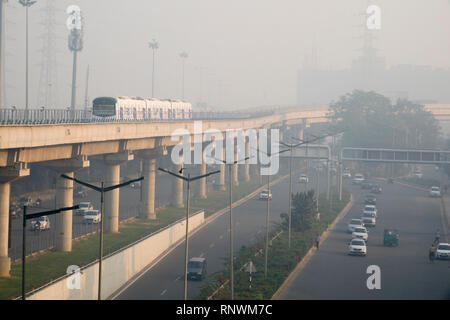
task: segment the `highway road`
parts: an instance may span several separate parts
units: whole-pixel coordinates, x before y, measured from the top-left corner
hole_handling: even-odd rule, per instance
[[[183,242],[153,267],[141,276],[138,280],[131,284],[114,298],[123,300],[132,299],[184,299],[184,260],[185,254]],[[228,211],[202,228],[189,239],[189,257],[207,257],[208,273],[213,273],[224,269],[224,263],[229,257],[229,216]],[[257,196],[233,209],[235,244],[235,252],[243,245],[248,246],[265,237],[266,200],[259,200]],[[280,213],[288,211],[289,178],[271,187],[273,198],[270,203],[271,214],[270,219],[271,225],[280,221]],[[193,299],[197,297],[205,280],[201,281],[188,281],[188,298]],[[298,183],[298,173],[293,178],[293,192],[305,191],[305,184]],[[325,174],[320,178],[321,190],[325,192]],[[314,179],[310,179],[309,188],[315,188],[316,183]]]
[[[49,230],[38,232],[27,230],[27,254],[48,248],[54,246],[56,233],[56,216],[49,216],[51,229]],[[122,221],[139,215],[139,206],[141,202],[140,188],[125,187],[120,189],[120,197],[119,220]],[[169,204],[172,191],[171,186],[172,178],[166,174],[157,174],[156,179],[156,185],[155,206],[158,208]],[[9,251],[9,255],[12,260],[22,257],[22,218],[17,218],[11,220],[11,248]],[[97,231],[97,225],[92,225],[83,224],[83,216],[73,214],[73,239],[89,233]],[[100,209],[100,194],[89,189],[87,197],[74,197],[74,205],[85,201],[89,201],[94,205],[94,209]],[[27,213],[41,212],[55,209],[55,201],[53,196],[53,200],[43,201],[41,208],[29,208]],[[207,188],[211,189],[213,185],[212,181],[208,181]],[[30,228],[29,221],[26,229]]]
[[[349,186],[355,195],[356,203],[343,219],[335,227],[301,271],[280,295],[279,299],[450,299],[450,261],[437,261],[433,263],[428,260],[428,250],[433,240],[437,228],[441,229],[441,241],[449,236],[442,236],[443,224],[441,217],[441,200],[437,198],[429,198],[426,192],[406,187],[383,183],[383,193],[377,196],[378,217],[377,226],[369,229],[369,238],[366,257],[348,256],[348,243],[351,237],[346,231],[347,224],[351,218],[359,218],[362,212],[364,193],[358,186]],[[368,290],[366,283],[369,276],[366,272],[369,265],[378,265],[381,270],[381,289]],[[383,229],[396,227],[400,234],[399,247],[386,247],[382,246]]]

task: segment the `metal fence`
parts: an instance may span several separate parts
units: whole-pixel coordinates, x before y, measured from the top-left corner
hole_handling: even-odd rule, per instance
[[[161,122],[186,121],[186,119],[153,119],[129,120],[105,118],[104,120],[92,116],[92,110],[77,110],[73,111],[65,109],[32,109],[28,110],[20,109],[11,108],[0,110],[0,125],[36,125],[43,124],[78,123],[91,123],[114,122]],[[270,110],[259,112],[192,112],[192,120],[225,120],[246,119],[271,115],[276,111]]]

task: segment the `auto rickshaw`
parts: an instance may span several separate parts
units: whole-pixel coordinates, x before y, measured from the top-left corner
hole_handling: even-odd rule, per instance
[[[384,232],[383,246],[398,246],[399,239],[399,235],[398,230],[394,229],[385,229]]]

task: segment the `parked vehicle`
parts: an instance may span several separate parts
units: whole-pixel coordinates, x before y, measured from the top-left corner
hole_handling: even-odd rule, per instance
[[[368,232],[366,228],[364,227],[356,227],[353,232],[352,234],[352,238],[362,239],[363,240],[367,243],[368,241]]]
[[[414,176],[418,178],[422,178],[423,176],[422,172],[420,170],[416,169],[414,172]]]
[[[262,190],[259,196],[259,199],[267,199],[271,200],[272,198],[272,194],[270,190],[265,189],[263,190]]]
[[[362,183],[365,180],[363,175],[358,173],[359,174],[355,174],[353,180],[352,179],[352,184],[357,184],[357,185]]]
[[[78,208],[75,212],[75,214],[79,215],[83,215],[89,210],[93,210],[94,208],[91,202],[81,202],[79,205],[79,210]]]
[[[141,181],[137,181],[130,184],[131,189],[132,188],[140,188],[141,186]]]
[[[86,210],[83,217],[83,223],[89,224],[98,223],[101,221],[101,215],[99,211],[97,210]]]
[[[352,176],[350,170],[351,169],[346,168],[345,170],[344,168],[343,174],[343,178],[350,179]]]
[[[363,212],[363,214],[368,213],[373,213],[377,218],[377,209],[375,205],[365,205]]]
[[[364,227],[364,225],[361,219],[353,219],[349,222],[348,227],[348,232],[352,233],[355,229],[355,228],[360,227]]]
[[[309,179],[307,175],[305,174],[301,174],[299,178],[299,183],[308,183],[309,181]]]
[[[48,217],[49,216],[43,216],[41,217],[40,217],[35,220],[31,220],[30,225],[31,223],[31,229],[35,231],[49,230],[50,228],[50,221]]]
[[[201,280],[206,276],[207,272],[207,266],[206,259],[204,258],[191,258],[188,263],[188,274],[187,276],[189,280]]]
[[[430,189],[429,194],[430,197],[441,197],[440,187],[434,186],[433,185]]]
[[[21,215],[22,211],[21,207],[20,207],[16,205],[12,204],[11,206],[10,204],[10,216],[14,219],[19,218]]]
[[[383,245],[386,246],[398,246],[399,240],[399,235],[398,230],[394,229],[385,229],[384,232]]]
[[[437,259],[450,259],[450,243],[439,243],[436,250],[435,257]]]
[[[42,200],[39,198],[37,198],[35,204],[34,202],[34,206],[39,207],[42,205]]]
[[[352,239],[349,244],[349,255],[359,255],[366,256],[367,252],[367,249],[365,241],[361,239]]]
[[[366,212],[368,213],[363,213],[363,214],[361,218],[365,226],[375,227],[376,225],[376,217],[374,213],[370,213]]]

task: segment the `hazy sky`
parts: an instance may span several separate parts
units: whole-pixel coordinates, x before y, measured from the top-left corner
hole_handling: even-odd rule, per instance
[[[186,100],[196,103],[201,98],[213,105],[228,108],[268,105],[293,105],[296,100],[296,83],[297,71],[315,47],[319,68],[336,69],[347,68],[360,53],[366,18],[365,9],[372,4],[381,7],[381,30],[374,31],[380,55],[385,56],[388,66],[400,64],[430,65],[435,67],[450,68],[450,2],[446,0],[317,0],[313,1],[299,0],[94,0],[54,0],[57,10],[58,33],[60,37],[57,41],[59,103],[63,108],[70,105],[72,59],[67,47],[66,8],[73,3],[81,7],[85,22],[85,38],[84,49],[80,54],[78,74],[78,104],[83,105],[86,68],[91,65],[89,97],[126,95],[151,96],[151,63],[152,53],[147,44],[154,37],[159,43],[156,64],[156,83],[155,96],[163,98],[179,98],[181,94],[181,52],[185,51],[190,55],[186,61],[185,94]],[[25,59],[25,28],[25,9],[15,0],[10,0],[7,6],[7,89],[7,104],[22,107],[24,103]],[[48,0],[39,0],[30,10],[30,106],[37,107],[39,76],[42,59],[43,8]]]

